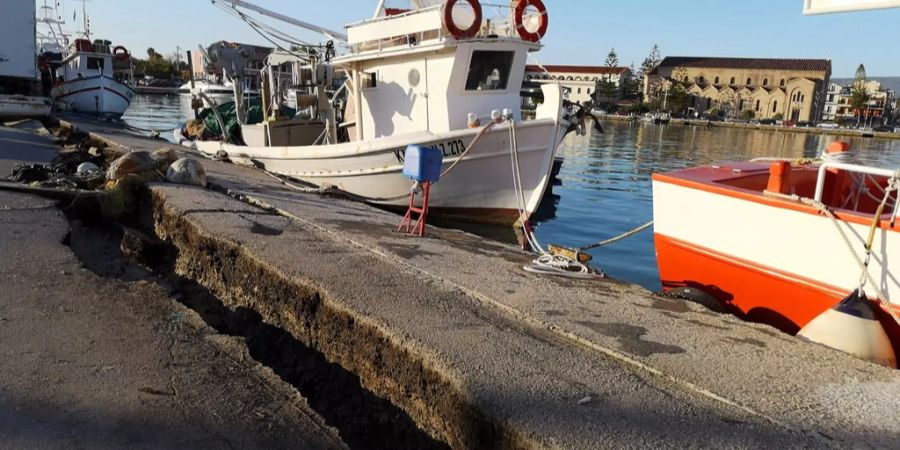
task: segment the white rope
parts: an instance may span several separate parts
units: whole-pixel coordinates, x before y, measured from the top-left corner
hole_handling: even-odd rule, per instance
[[[798,201],[802,203],[813,207],[830,219],[863,274],[860,278],[864,277],[876,292],[876,296],[884,309],[890,314],[897,323],[900,323],[900,319],[894,309],[884,292],[879,286],[869,272],[867,267],[856,251],[854,246],[844,230],[841,226],[841,220],[823,203],[814,199],[803,197],[796,195],[781,194],[773,192],[768,192],[766,194],[794,201]],[[891,192],[898,189],[898,174],[894,174],[886,190],[886,197]],[[879,218],[875,218],[872,220],[879,220]]]
[[[527,272],[544,275],[562,276],[570,278],[589,279],[601,278],[602,274],[596,273],[593,269],[578,261],[559,255],[551,254],[543,249],[536,237],[527,225],[527,204],[521,176],[521,169],[517,141],[517,136],[514,117],[508,117],[509,125],[511,161],[514,188],[519,216],[524,235],[529,245],[539,256],[523,268]]]

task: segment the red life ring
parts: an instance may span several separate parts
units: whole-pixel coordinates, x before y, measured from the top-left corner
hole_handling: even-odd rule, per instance
[[[520,37],[524,40],[532,42],[537,42],[546,34],[548,27],[548,17],[547,10],[542,0],[517,0],[514,9],[514,18],[517,31]],[[540,20],[538,28],[535,32],[528,31],[524,24],[524,19],[525,11],[530,5],[537,9]]]
[[[121,46],[114,47],[113,53],[116,60],[123,61],[130,59],[130,53],[125,47]]]
[[[445,0],[442,9],[443,24],[449,33],[456,39],[465,39],[473,37],[476,35],[481,26],[483,18],[481,6],[478,0]],[[453,22],[453,9],[459,1],[464,1],[468,3],[475,13],[475,17],[472,24],[467,29],[462,29]]]

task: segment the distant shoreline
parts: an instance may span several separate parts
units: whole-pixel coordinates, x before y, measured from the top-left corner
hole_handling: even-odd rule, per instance
[[[900,132],[879,132],[863,130],[839,129],[827,129],[811,127],[786,127],[778,125],[768,125],[726,122],[716,122],[698,119],[672,119],[669,125],[682,126],[705,126],[727,128],[737,128],[755,130],[773,131],[849,137],[874,138],[900,140]],[[637,117],[622,116],[616,115],[605,115],[600,118],[601,121],[612,121],[621,122],[640,121]]]

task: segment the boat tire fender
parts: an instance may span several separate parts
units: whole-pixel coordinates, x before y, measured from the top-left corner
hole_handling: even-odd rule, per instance
[[[524,40],[532,42],[537,42],[546,34],[548,27],[548,16],[546,7],[542,0],[517,0],[513,12],[516,29],[520,37]],[[530,5],[537,9],[539,16],[539,25],[537,31],[529,31],[525,26],[524,20],[526,10]]]
[[[123,61],[130,59],[130,52],[123,46],[116,46],[113,51],[114,56],[116,60]]]
[[[445,1],[442,8],[442,17],[443,25],[452,36],[456,39],[467,39],[475,36],[482,25],[483,15],[481,6],[478,0],[446,0]],[[463,1],[469,4],[475,15],[473,22],[468,28],[463,29],[454,22],[453,15],[453,9],[459,1]]]
[[[723,314],[725,310],[717,299],[710,294],[700,289],[691,287],[680,287],[671,289],[662,293],[662,297],[677,299],[693,303],[700,305],[713,312]]]

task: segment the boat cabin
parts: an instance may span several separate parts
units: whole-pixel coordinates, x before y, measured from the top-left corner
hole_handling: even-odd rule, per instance
[[[111,48],[111,42],[107,40],[98,40],[76,39],[67,48],[66,54],[60,62],[53,65],[58,66],[56,73],[56,82],[66,82],[80,79],[107,76],[123,83],[131,81],[131,62],[130,53],[122,47]]]
[[[495,8],[509,12],[499,17],[483,20],[481,10],[475,11],[471,2],[444,2],[453,4],[449,9],[442,4],[403,11],[390,11],[378,17],[346,26],[348,42],[351,52],[332,61],[337,68],[346,70],[351,81],[350,97],[345,122],[356,122],[349,129],[352,140],[368,140],[400,134],[419,132],[440,133],[467,128],[470,114],[475,114],[484,123],[493,111],[507,109],[521,121],[521,91],[528,52],[541,49],[540,42],[523,39],[513,25],[514,15],[510,8]],[[471,29],[470,35],[459,34],[461,28]]]

